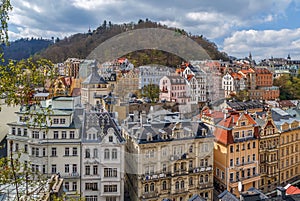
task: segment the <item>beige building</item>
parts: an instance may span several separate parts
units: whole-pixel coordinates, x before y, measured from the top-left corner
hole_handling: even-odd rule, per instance
[[[272,118],[271,112],[269,111],[266,116],[260,118],[256,118],[256,122],[260,125],[259,137],[260,135],[259,144],[259,159],[261,180],[258,188],[264,192],[270,192],[276,189],[280,185],[279,180],[279,168],[278,164],[279,160],[279,145],[280,134],[277,129]]]
[[[178,201],[182,201],[187,200],[195,194],[201,195],[200,196],[212,201],[213,181],[213,136],[207,126],[200,122],[194,121],[193,122],[189,119],[181,119],[180,115],[163,110],[155,112],[151,112],[148,116],[143,111],[139,116],[137,113],[129,115],[122,127],[123,131],[123,135],[126,140],[126,176],[125,185],[132,201],[141,200],[161,200],[165,198]]]

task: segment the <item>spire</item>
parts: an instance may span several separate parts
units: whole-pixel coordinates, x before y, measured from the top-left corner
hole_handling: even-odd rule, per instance
[[[249,54],[249,58],[252,62],[252,55],[250,51]]]

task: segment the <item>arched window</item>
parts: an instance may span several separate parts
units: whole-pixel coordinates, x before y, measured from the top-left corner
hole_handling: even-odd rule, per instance
[[[85,158],[90,158],[90,149],[86,149],[85,152]]]
[[[112,159],[117,159],[117,149],[112,149]]]
[[[191,176],[189,179],[189,185],[192,186],[193,184],[193,178]]]
[[[167,182],[165,181],[163,181],[162,186],[162,190],[166,190],[167,188]]]
[[[208,175],[205,175],[205,181],[207,184],[208,181],[208,177],[209,179]]]
[[[150,191],[153,192],[154,190],[154,183],[151,183],[150,187]]]
[[[109,149],[105,149],[104,152],[104,159],[110,159],[110,154]]]
[[[189,153],[193,153],[193,145],[190,145],[189,149]]]
[[[200,183],[203,183],[203,175],[201,175],[200,178]]]
[[[148,184],[145,184],[144,189],[145,192],[149,192],[149,188]]]
[[[178,180],[175,184],[175,189],[178,190],[179,188],[179,182]]]
[[[93,152],[94,158],[98,158],[98,149],[96,148],[94,148]]]
[[[181,189],[185,188],[184,187],[184,181],[181,181]]]

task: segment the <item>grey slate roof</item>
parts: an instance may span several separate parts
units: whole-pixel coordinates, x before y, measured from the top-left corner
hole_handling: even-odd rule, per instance
[[[206,200],[202,198],[197,194],[195,195],[193,195],[190,199],[189,197],[188,201],[206,201]]]
[[[122,137],[121,132],[115,121],[107,111],[99,111],[93,110],[91,111],[85,111],[83,117],[82,139],[83,142],[88,141],[86,140],[87,138],[86,133],[90,128],[94,128],[97,130],[97,134],[104,133],[104,137],[106,135],[109,128],[113,128],[114,129],[114,133],[117,138],[121,144],[122,143],[126,140]],[[93,141],[99,142],[103,141],[102,140],[102,138],[98,135],[97,139]],[[94,140],[88,140],[90,141],[88,142],[92,141]]]
[[[97,71],[97,67],[96,66],[92,66],[92,70],[90,75],[81,83],[84,84],[107,84],[107,82],[104,78],[99,75]]]
[[[238,201],[240,200],[233,195],[233,194],[226,190],[224,191],[219,195],[218,194],[218,199],[221,201]]]

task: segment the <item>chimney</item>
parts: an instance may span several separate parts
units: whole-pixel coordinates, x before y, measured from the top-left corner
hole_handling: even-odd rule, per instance
[[[147,123],[147,118],[146,111],[142,111],[140,114],[140,121],[141,125],[142,125]]]
[[[277,196],[281,197],[283,200],[286,200],[287,196],[286,198],[286,189],[285,188],[280,186],[281,187],[277,187],[276,189],[277,193]]]

